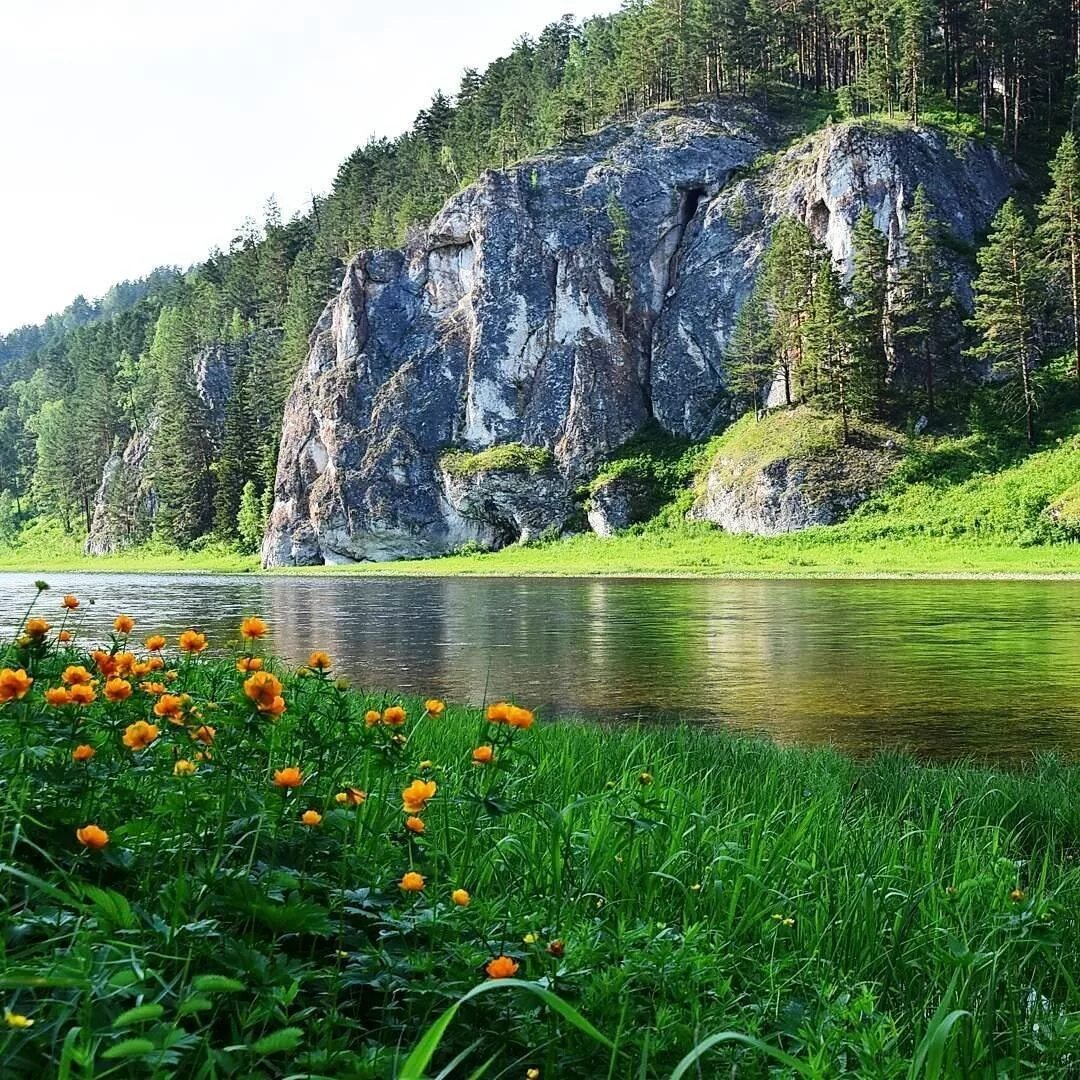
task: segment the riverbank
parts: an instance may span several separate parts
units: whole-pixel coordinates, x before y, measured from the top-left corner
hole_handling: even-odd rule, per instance
[[[965,765],[929,766],[895,755],[860,764],[830,751],[809,752],[678,727],[611,730],[573,723],[550,725],[519,708],[485,712],[400,696],[357,694],[334,680],[332,658],[315,655],[301,673],[261,658],[273,678],[237,671],[236,660],[258,651],[258,638],[223,659],[164,650],[161,672],[137,673],[150,659],[123,625],[101,657],[55,645],[55,629],[19,647],[0,648],[0,666],[32,676],[0,675],[0,764],[11,812],[0,817],[0,840],[8,854],[4,1002],[10,1018],[0,1041],[0,1070],[51,1074],[64,1054],[104,1069],[119,1059],[184,1072],[312,1071],[327,1076],[419,1077],[431,1066],[475,1069],[488,1059],[507,1075],[669,1077],[686,1056],[700,1053],[703,1070],[757,1076],[779,1060],[796,1075],[917,1073],[929,1049],[947,1074],[991,1072],[1009,1058],[1017,1071],[1062,1076],[1071,1066],[1079,1000],[1072,974],[1080,964],[1080,873],[1072,853],[1080,822],[1080,769],[1047,758],[1015,772]],[[43,699],[75,664],[100,673],[90,705]],[[436,1019],[462,1003],[439,1040]],[[40,601],[57,625],[58,596]]]

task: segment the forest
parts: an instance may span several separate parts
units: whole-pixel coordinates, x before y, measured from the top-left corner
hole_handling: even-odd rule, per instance
[[[286,221],[271,200],[259,221],[242,222],[230,244],[191,268],[159,268],[140,281],[120,283],[98,302],[79,297],[63,313],[0,338],[0,543],[34,519],[53,518],[74,534],[87,532],[104,462],[135,433],[153,428],[154,538],[184,549],[213,538],[254,550],[271,501],[281,412],[312,327],[349,259],[361,249],[399,245],[452,194],[480,174],[651,108],[735,93],[803,117],[808,128],[825,119],[868,117],[894,123],[931,124],[994,142],[1023,165],[1030,183],[1000,214],[979,252],[956,252],[937,208],[920,195],[913,208],[910,256],[902,267],[889,267],[882,239],[868,220],[860,222],[855,276],[844,284],[803,225],[786,221],[776,230],[764,275],[731,343],[732,393],[748,408],[762,408],[765,387],[780,377],[788,401],[812,399],[842,416],[881,415],[898,424],[968,425],[982,374],[995,372],[995,405],[1031,442],[1037,438],[1040,400],[1061,356],[1080,374],[1080,158],[1072,135],[1080,54],[1080,0],[627,0],[618,12],[578,24],[567,18],[518,43],[483,71],[466,70],[453,97],[438,93],[405,134],[359,146],[307,211]],[[220,438],[214,438],[192,378],[193,356],[219,345],[230,350],[235,376]],[[955,310],[948,298],[948,262],[958,257],[978,259],[974,314]],[[915,357],[919,377],[902,386],[889,379],[890,358],[903,349]],[[150,539],[132,522],[131,542]]]

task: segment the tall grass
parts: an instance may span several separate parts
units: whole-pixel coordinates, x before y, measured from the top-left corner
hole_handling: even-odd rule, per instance
[[[281,682],[286,712],[260,711],[234,661],[252,644],[216,642],[217,654],[166,655],[164,672],[126,677],[136,688],[126,701],[105,701],[103,674],[92,705],[50,707],[42,699],[70,664],[98,665],[78,639],[77,613],[62,623],[50,592],[39,601],[56,627],[0,651],[0,667],[35,680],[20,698],[17,677],[0,675],[0,839],[3,959],[0,989],[10,1022],[0,1029],[0,1076],[523,1076],[532,1068],[545,1077],[800,1076],[1072,1075],[1080,1027],[1080,865],[1080,768],[1043,758],[1012,772],[963,764],[927,766],[897,755],[859,764],[829,751],[809,752],[687,729],[490,723],[482,711],[348,689],[322,669],[288,672],[266,657]],[[176,670],[168,692],[188,695],[179,726],[153,714],[160,695],[137,686]],[[415,778],[434,780],[437,790],[420,812],[424,833],[406,830],[402,791]],[[135,637],[119,631],[104,650],[122,669],[145,661]],[[158,737],[140,751],[123,744],[124,732],[139,719],[157,724]],[[110,834],[100,851],[81,847],[74,830],[93,822]],[[488,982],[485,966],[502,955],[517,965],[513,978]],[[275,787],[275,769],[301,767],[302,787]],[[336,794],[356,788],[366,793],[362,805],[339,804]],[[408,870],[424,875],[422,892],[399,887]],[[494,763],[473,764],[475,747],[493,745]],[[404,724],[383,722],[389,705],[406,709]],[[215,728],[209,746],[191,738],[202,724]],[[95,747],[89,762],[72,761],[75,745]],[[174,776],[178,759],[193,761],[194,775]],[[302,824],[307,809],[323,815],[318,825]],[[59,645],[60,625],[77,637]]]

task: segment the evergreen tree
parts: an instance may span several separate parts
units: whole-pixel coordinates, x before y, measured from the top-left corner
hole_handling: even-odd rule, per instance
[[[876,228],[872,214],[867,207],[860,213],[853,231],[853,271],[850,287],[852,300],[851,313],[853,364],[850,392],[851,405],[858,413],[871,414],[880,410],[884,402],[888,363],[887,346],[889,331],[887,310],[889,283],[888,279],[889,247],[887,238]]]
[[[819,375],[820,398],[825,406],[841,418],[843,444],[847,444],[850,437],[850,425],[852,413],[851,382],[853,368],[850,317],[836,270],[828,261],[821,261],[816,269],[812,307],[807,336],[809,355]]]
[[[265,528],[265,523],[258,491],[254,481],[249,481],[244,485],[235,524],[235,531],[239,537],[241,545],[245,551],[253,553],[259,550]]]
[[[737,401],[750,405],[759,418],[766,408],[769,391],[776,373],[770,318],[763,297],[763,291],[759,283],[740,309],[731,338],[726,349],[725,362],[728,389]]]

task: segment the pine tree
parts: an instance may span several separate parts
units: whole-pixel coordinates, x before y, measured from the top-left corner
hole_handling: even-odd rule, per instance
[[[807,336],[809,355],[819,375],[820,398],[825,406],[841,418],[843,444],[848,444],[852,411],[851,393],[852,359],[850,317],[837,272],[829,262],[823,261],[818,266],[815,273],[813,303]]]
[[[235,530],[244,549],[249,552],[258,552],[265,526],[259,494],[255,482],[249,480],[243,488],[235,525]]]
[[[887,319],[889,246],[887,239],[875,226],[873,214],[865,207],[857,219],[853,232],[853,271],[850,287],[852,302],[850,317],[853,336],[853,366],[850,395],[853,408],[859,413],[870,414],[879,411],[884,402],[887,373]]]
[[[1067,131],[1050,166],[1051,190],[1039,208],[1040,223],[1038,235],[1051,279],[1065,295],[1068,321],[1071,326],[1075,376],[1080,380],[1080,153],[1074,133]]]
[[[760,418],[767,405],[768,394],[776,373],[770,320],[759,283],[740,309],[725,355],[728,389],[737,400],[749,404]]]
[[[979,274],[973,283],[975,310],[970,323],[981,339],[972,352],[975,357],[989,362],[991,373],[1009,381],[1018,388],[1028,443],[1034,443],[1038,392],[1036,369],[1039,358],[1039,340],[1045,281],[1030,223],[1011,197],[996,215],[986,244],[978,253]]]

